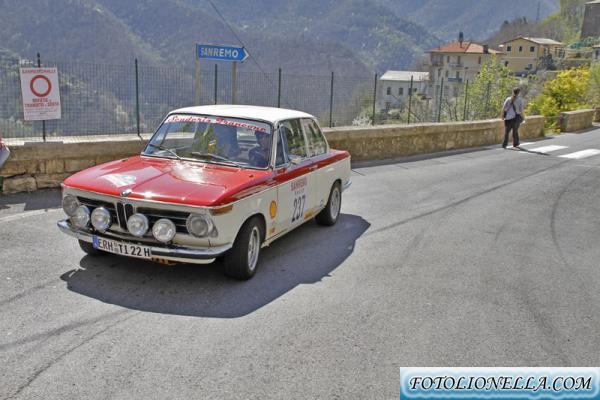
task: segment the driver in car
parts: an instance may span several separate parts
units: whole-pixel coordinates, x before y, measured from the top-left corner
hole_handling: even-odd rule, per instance
[[[268,166],[271,153],[270,141],[270,137],[269,133],[261,131],[255,131],[255,135],[258,145],[249,150],[249,160],[251,165],[255,167],[264,168]]]

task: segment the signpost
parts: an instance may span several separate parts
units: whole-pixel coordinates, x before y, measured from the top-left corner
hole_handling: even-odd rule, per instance
[[[58,72],[56,67],[39,68],[25,67],[21,67],[20,72],[21,90],[23,106],[24,120],[29,121],[41,121],[45,125],[44,120],[61,119],[61,108],[59,87]],[[45,127],[44,125],[44,140],[45,138]]]
[[[232,79],[231,83],[232,89],[232,103],[236,104],[237,84],[237,62],[244,62],[249,56],[249,54],[245,48],[241,47],[226,45],[196,44],[196,62],[195,85],[195,90],[196,104],[200,104],[200,60],[204,59],[207,60],[226,61],[233,62],[232,69]]]

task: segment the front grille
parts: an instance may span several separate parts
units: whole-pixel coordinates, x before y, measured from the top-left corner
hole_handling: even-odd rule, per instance
[[[115,204],[113,203],[100,200],[86,198],[78,197],[80,204],[87,206],[90,210],[91,213],[95,208],[102,207],[106,208],[109,212],[111,216],[111,224],[118,224],[119,222],[115,208]]]
[[[149,219],[150,227],[158,220],[162,218],[166,218],[172,221],[175,225],[178,233],[188,234],[186,223],[189,213],[175,211],[154,209],[150,208],[141,207],[137,209],[137,212],[144,214]]]
[[[94,208],[100,207],[104,207],[110,212],[113,225],[118,225],[123,231],[127,232],[127,221],[130,216],[137,212],[143,214],[148,218],[150,226],[150,230],[154,223],[161,218],[166,218],[171,220],[175,225],[178,233],[184,234],[188,234],[186,223],[189,213],[185,212],[175,211],[145,207],[135,207],[130,203],[118,202],[114,203],[100,200],[78,197],[80,204],[88,206],[92,212]]]

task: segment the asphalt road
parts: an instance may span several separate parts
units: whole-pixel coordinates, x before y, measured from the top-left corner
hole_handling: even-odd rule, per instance
[[[559,156],[600,147],[600,130],[579,135],[565,135],[523,146],[531,150],[546,146],[547,156],[531,151],[503,150],[497,146],[465,152],[414,158],[356,168],[351,189],[344,193],[341,221],[331,229],[309,223],[263,251],[259,273],[249,282],[230,281],[219,272],[220,265],[167,267],[113,256],[94,258],[83,255],[75,240],[58,232],[54,222],[62,216],[57,191],[0,197],[0,399],[285,399],[294,398],[393,399],[399,395],[399,366],[600,366],[600,154],[577,160]]]

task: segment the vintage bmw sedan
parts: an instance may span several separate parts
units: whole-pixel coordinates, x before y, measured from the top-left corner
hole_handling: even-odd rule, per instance
[[[275,108],[233,105],[218,105],[178,109],[168,114],[140,155],[99,165],[77,173],[64,180],[62,204],[68,218],[58,222],[58,227],[64,232],[77,238],[83,251],[91,255],[97,255],[107,252],[165,263],[209,263],[221,256],[224,260],[224,273],[238,279],[249,279],[255,274],[261,249],[313,217],[321,225],[334,225],[339,217],[343,191],[350,185],[350,154],[330,148],[315,118],[304,112]]]

